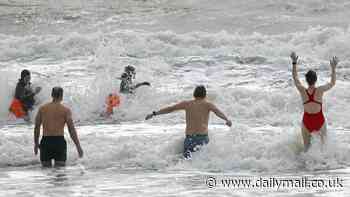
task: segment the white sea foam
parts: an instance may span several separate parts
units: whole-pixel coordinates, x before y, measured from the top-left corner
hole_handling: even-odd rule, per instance
[[[303,32],[282,34],[271,36],[255,33],[250,35],[232,34],[227,32],[213,33],[202,32],[179,34],[172,32],[117,31],[108,33],[97,32],[83,35],[74,33],[63,36],[50,35],[44,36],[8,37],[3,35],[0,56],[5,66],[2,71],[1,96],[4,100],[1,104],[1,119],[6,120],[8,116],[7,106],[9,105],[19,73],[21,68],[30,68],[33,72],[33,82],[45,88],[37,98],[43,102],[49,100],[51,86],[60,85],[65,88],[65,103],[73,109],[74,116],[81,121],[96,119],[103,110],[106,94],[118,91],[120,75],[125,65],[132,64],[137,67],[137,81],[151,81],[152,87],[141,88],[134,97],[122,97],[122,104],[113,117],[119,120],[141,120],[145,114],[154,109],[182,99],[191,99],[193,87],[197,84],[206,84],[209,89],[209,99],[212,99],[230,115],[235,118],[248,120],[248,122],[261,122],[274,125],[288,125],[298,122],[301,109],[300,100],[292,84],[290,72],[289,52],[295,49],[301,57],[300,75],[308,68],[314,68],[319,72],[320,84],[327,82],[329,77],[328,59],[333,55],[338,55],[342,61],[339,67],[337,87],[325,96],[325,112],[331,114],[330,123],[348,128],[346,105],[349,98],[345,91],[348,86],[348,78],[347,59],[349,55],[346,42],[350,42],[349,31],[339,28],[331,28],[315,27]],[[15,41],[20,48],[11,47]]]
[[[85,158],[79,160],[73,143],[67,135],[68,147],[68,166],[82,164],[87,170],[98,169],[106,169],[118,167],[122,169],[165,170],[186,170],[219,171],[223,172],[232,171],[239,171],[279,173],[285,173],[297,171],[305,171],[328,170],[346,167],[350,161],[347,156],[350,151],[347,138],[340,137],[347,133],[339,133],[335,135],[336,130],[330,130],[326,147],[321,147],[318,136],[314,138],[311,148],[306,154],[302,150],[302,142],[299,130],[294,127],[284,127],[282,131],[280,127],[251,128],[241,124],[237,124],[231,130],[219,125],[210,128],[210,143],[199,152],[194,153],[192,160],[183,160],[182,156],[184,135],[182,125],[166,126],[154,126],[143,124],[121,125],[114,125],[86,126],[78,128],[80,137],[85,153]],[[15,128],[6,128],[0,135],[1,160],[0,167],[13,166],[23,166],[38,165],[39,159],[33,155],[32,128],[27,126],[23,126]]]

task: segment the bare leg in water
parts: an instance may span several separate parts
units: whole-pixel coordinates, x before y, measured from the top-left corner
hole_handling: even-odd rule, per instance
[[[302,133],[304,145],[304,152],[307,152],[310,146],[311,133],[310,135],[310,133],[303,123],[302,124]]]
[[[320,130],[321,146],[322,149],[323,151],[326,143],[327,133],[327,125],[325,122],[324,124]]]
[[[304,152],[307,152],[310,147],[311,139],[311,135],[307,128],[306,128],[304,124],[303,123],[302,129],[302,133],[304,145]],[[326,123],[325,123],[320,130],[319,133],[321,141],[322,149],[322,151],[325,145],[327,134],[327,128]]]

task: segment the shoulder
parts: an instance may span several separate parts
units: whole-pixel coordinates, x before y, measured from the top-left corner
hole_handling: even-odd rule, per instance
[[[18,81],[16,85],[17,90],[19,88],[24,88],[25,86],[25,84],[23,82],[19,81]]]
[[[47,104],[42,104],[44,105],[40,106],[39,111],[42,111],[46,109],[50,106],[50,103],[45,103]]]
[[[72,113],[70,108],[62,104],[61,105],[61,109],[66,119],[67,120],[72,118]]]
[[[185,100],[180,102],[179,101],[178,105],[181,105],[186,107],[187,106],[191,104],[192,103],[194,102],[191,100]]]
[[[316,91],[320,93],[322,93],[332,88],[334,85],[330,84],[332,83],[327,83],[327,84],[317,87]]]
[[[174,109],[179,109],[177,110],[182,109],[186,109],[189,104],[189,102],[187,101],[182,101],[180,102],[179,102],[172,106]]]
[[[185,104],[189,104],[194,101],[191,100],[185,100],[178,103]]]
[[[206,100],[205,102],[206,106],[210,109],[212,109],[216,108],[216,105],[215,104],[211,102]]]
[[[71,109],[68,107],[62,104],[61,105],[61,109],[66,113],[71,113]]]
[[[214,104],[206,99],[204,99],[203,102],[204,104],[208,105],[212,105]]]

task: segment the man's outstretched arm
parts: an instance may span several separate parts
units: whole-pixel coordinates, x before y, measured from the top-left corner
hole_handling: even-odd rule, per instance
[[[213,111],[217,116],[226,121],[226,125],[230,127],[232,126],[232,123],[221,110],[218,109],[214,104],[210,103],[210,111]]]
[[[171,113],[171,112],[179,110],[184,110],[186,107],[186,102],[184,101],[182,102],[181,102],[177,104],[167,107],[163,108],[158,111],[155,111],[150,114],[147,115],[145,119],[147,120],[153,117],[154,116],[158,115]]]
[[[66,120],[70,136],[76,146],[77,152],[78,150],[79,157],[83,157],[83,151],[80,144],[76,130],[71,116],[71,112],[70,109],[67,113],[67,117]]]

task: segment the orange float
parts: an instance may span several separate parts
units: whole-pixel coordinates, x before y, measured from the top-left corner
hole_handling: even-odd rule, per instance
[[[12,101],[12,102],[9,109],[11,113],[12,112],[16,117],[17,118],[23,118],[26,114],[23,108],[23,106],[19,99],[14,98]]]
[[[113,93],[109,94],[106,100],[107,110],[106,108],[106,113],[109,115],[113,114],[113,108],[118,107],[120,104],[120,98],[117,94]]]

